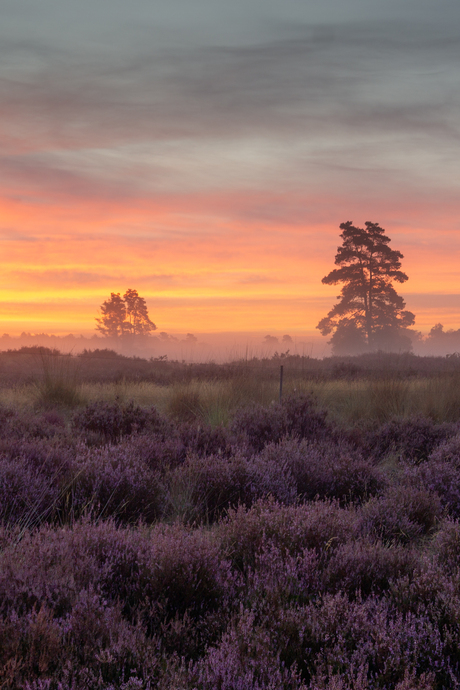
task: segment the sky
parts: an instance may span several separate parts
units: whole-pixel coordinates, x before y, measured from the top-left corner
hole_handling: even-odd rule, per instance
[[[397,288],[416,317],[415,327],[426,334],[436,322],[459,329],[460,171],[460,2],[449,0],[191,0],[0,0],[0,332],[93,333],[99,306],[112,293],[136,288],[147,302],[151,319],[165,332],[252,332],[320,336],[314,327],[333,305],[341,287],[321,285],[321,278],[332,270],[342,222],[379,222],[404,257],[403,268],[410,280]]]

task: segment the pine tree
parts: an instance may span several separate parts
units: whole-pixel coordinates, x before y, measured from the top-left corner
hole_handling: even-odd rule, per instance
[[[337,339],[337,333],[353,324],[362,335],[368,349],[373,350],[383,346],[390,348],[396,344],[405,342],[404,330],[413,324],[415,317],[411,312],[404,310],[405,304],[404,299],[398,295],[393,286],[393,281],[402,283],[408,280],[408,276],[400,270],[403,256],[400,252],[389,248],[390,239],[378,224],[366,221],[364,229],[353,226],[351,221],[340,224],[342,245],[338,248],[334,263],[339,266],[322,279],[322,283],[330,285],[343,284],[339,301],[319,323],[317,327],[324,336],[334,332],[333,339]]]

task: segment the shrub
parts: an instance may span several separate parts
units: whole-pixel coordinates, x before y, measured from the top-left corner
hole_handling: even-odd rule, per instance
[[[378,470],[366,463],[359,454],[348,449],[289,438],[278,444],[270,444],[259,454],[251,458],[235,450],[231,456],[215,455],[203,456],[189,455],[184,463],[165,476],[172,512],[189,521],[213,521],[224,511],[235,507],[240,503],[249,507],[254,501],[271,496],[279,502],[287,505],[296,503],[299,499],[308,500],[318,497],[325,498],[336,498],[343,502],[360,500],[377,491],[384,483]]]
[[[435,559],[420,559],[414,572],[393,581],[390,586],[389,597],[392,605],[405,616],[409,613],[418,617],[428,617],[437,628],[442,631],[445,644],[445,656],[459,657],[460,645],[458,636],[456,632],[460,613],[460,596],[457,577],[453,577],[449,566],[445,562],[441,565],[439,557]]]
[[[193,687],[252,688],[301,688],[339,690],[374,690],[388,688],[432,688],[435,682],[441,687],[449,687],[449,681],[455,677],[453,672],[455,660],[445,656],[441,634],[427,617],[402,614],[392,609],[388,600],[373,597],[351,601],[342,594],[335,594],[303,606],[279,611],[275,617],[265,618],[253,610],[243,610],[224,635],[220,644],[210,650],[204,660],[198,666],[198,682]]]
[[[228,458],[221,455],[199,456],[188,456],[184,464],[165,476],[165,480],[169,488],[171,504],[175,513],[181,512],[183,518],[194,521],[208,520],[213,521],[224,511],[235,507],[240,503],[249,507],[255,500],[272,496],[281,503],[294,504],[299,499],[308,500],[315,497],[337,498],[342,501],[357,500],[375,492],[383,483],[379,473],[355,453],[337,451],[332,447],[315,445],[293,439],[286,439],[278,445],[270,444],[257,456],[249,459],[242,453],[236,451]]]
[[[55,520],[58,516],[65,488],[71,481],[74,469],[75,453],[74,449],[62,445],[58,442],[42,440],[30,441],[5,440],[0,446],[0,520],[25,527],[32,527],[43,522]]]
[[[165,476],[165,480],[169,505],[165,511],[171,517],[178,516],[183,520],[190,522],[214,521],[220,514],[232,507],[236,507],[240,503],[250,505],[253,497],[251,487],[253,478],[250,471],[250,466],[245,456],[237,453],[228,458],[218,455],[200,457],[196,455],[188,456],[184,464]]]
[[[327,414],[327,410],[318,410],[313,397],[309,395],[302,394],[300,395],[294,395],[285,397],[282,401],[281,406],[285,413],[286,419],[286,434],[295,436],[300,439],[321,439],[328,435],[331,430],[326,421]]]
[[[101,449],[82,449],[75,460],[74,476],[62,500],[63,507],[74,519],[84,514],[91,514],[97,519],[111,517],[118,522],[135,522],[141,519],[147,522],[151,522],[160,516],[164,502],[159,476],[153,471],[125,444],[124,446],[107,446]]]
[[[286,553],[284,549],[272,542],[262,545],[255,558],[254,568],[249,568],[246,574],[244,596],[246,605],[254,607],[259,613],[263,611],[267,616],[276,616],[279,609],[291,604],[300,605],[317,598],[321,587],[321,576],[320,557],[316,549],[305,548],[295,555]]]
[[[186,688],[350,690],[430,690],[453,687],[458,677],[460,601],[460,529],[454,517],[460,516],[460,437],[457,426],[437,426],[423,418],[388,423],[380,432],[349,434],[332,429],[308,397],[297,397],[267,409],[253,408],[238,413],[232,430],[189,422],[173,423],[152,410],[130,405],[97,403],[74,415],[73,439],[62,415],[52,410],[39,415],[0,409],[0,687],[36,690],[124,690]],[[388,452],[398,452],[401,459],[393,476],[374,462]]]
[[[0,611],[5,620],[18,620],[43,606],[65,624],[68,645],[74,658],[85,637],[90,641],[99,637],[98,630],[107,616],[107,635],[110,629],[109,619],[120,620],[120,616],[132,626],[142,625],[144,633],[150,637],[171,623],[170,639],[178,640],[181,620],[190,620],[180,634],[190,646],[190,634],[196,636],[193,653],[202,645],[217,639],[231,614],[236,590],[228,565],[218,554],[218,548],[207,535],[180,528],[159,526],[148,531],[140,528],[136,531],[117,529],[112,521],[95,525],[86,521],[75,525],[73,529],[50,530],[42,527],[35,535],[25,533],[21,543],[8,543],[0,554]],[[134,646],[130,652],[135,656],[142,651]]]
[[[126,442],[132,453],[136,453],[139,458],[152,470],[162,472],[172,469],[181,464],[185,461],[187,454],[187,449],[182,440],[172,431],[171,434],[152,434],[144,433],[129,438]]]
[[[285,443],[281,442],[280,444],[268,444],[263,451],[252,458],[247,462],[250,469],[251,493],[254,500],[271,496],[279,503],[288,505],[296,503],[298,498],[297,484],[289,463],[290,458],[289,454],[283,452]],[[293,443],[297,446],[297,441]]]
[[[144,610],[149,628],[153,630],[158,620],[169,620],[186,612],[195,620],[201,618],[205,613],[215,610],[226,597],[226,566],[218,556],[218,548],[205,533],[185,529],[177,525],[170,527],[159,525],[148,531],[139,531],[134,534],[126,530],[115,530],[111,525],[93,528],[86,538],[84,528],[81,535],[83,543],[98,565],[99,575],[97,579],[103,594],[110,601],[122,601],[124,614],[134,621],[140,611]]]
[[[310,396],[300,395],[285,398],[281,404],[274,405],[270,408],[265,408],[259,405],[244,408],[237,412],[230,428],[234,434],[245,439],[251,449],[256,452],[260,452],[268,443],[277,443],[285,436],[294,436],[300,439],[306,438],[311,439],[323,438],[330,430],[326,422],[326,412],[317,410],[313,400]]]
[[[431,453],[429,457],[430,460],[437,463],[448,462],[452,464],[456,468],[460,468],[460,434],[455,434],[438,445]]]
[[[119,353],[112,349],[105,348],[90,350],[86,348],[77,355],[82,358],[91,359],[101,359],[99,358],[112,359],[125,360],[128,358],[126,356]]]
[[[71,448],[43,440],[34,442],[28,441],[18,441],[4,442],[0,458],[0,518],[10,523],[31,527],[43,522],[72,521],[83,514],[90,514],[98,518],[111,516],[122,522],[142,520],[150,522],[160,516],[163,509],[164,500],[158,471],[152,470],[140,456],[135,447],[125,444],[89,450],[86,446]]]
[[[286,432],[286,424],[284,412],[278,405],[271,408],[266,408],[260,405],[253,404],[252,406],[240,410],[236,413],[231,426],[231,432],[245,441],[253,452],[260,452],[268,443],[275,442],[279,442]]]
[[[188,452],[201,456],[208,455],[222,455],[229,457],[234,449],[234,440],[226,428],[220,426],[212,427],[208,425],[200,424],[184,423],[179,426],[178,435]]]
[[[283,499],[287,502],[292,502],[292,497],[300,496],[304,500],[310,500],[316,497],[325,498],[336,498],[343,502],[361,500],[377,492],[384,484],[383,475],[358,453],[346,445],[323,441],[318,442],[302,441],[287,438],[277,445],[271,444],[266,446],[256,460],[261,478],[272,476],[276,473],[282,478],[284,477],[286,486],[293,484],[294,489],[290,491],[291,500]],[[273,492],[276,497],[283,498],[279,493]]]
[[[104,442],[117,443],[124,436],[128,436],[135,432],[140,432],[146,429],[157,431],[162,429],[166,423],[153,406],[150,410],[143,409],[132,401],[126,405],[119,402],[112,403],[97,401],[87,405],[85,409],[75,415],[73,419],[74,428],[85,433],[89,432],[96,435]]]
[[[210,649],[203,661],[199,663],[197,668],[198,686],[204,690],[260,690],[300,690],[304,687],[294,669],[285,669],[280,661],[280,654],[275,641],[266,628],[258,624],[252,612],[244,611],[235,618],[231,627],[224,635],[219,645]]]
[[[408,468],[405,473],[408,481],[417,482],[415,483],[438,495],[442,506],[446,509],[452,517],[460,517],[460,467],[456,467],[454,463],[431,460],[416,468]]]
[[[406,419],[394,419],[380,427],[375,431],[369,433],[365,443],[365,450],[378,459],[392,452],[397,453],[402,459],[420,462],[427,459],[430,453],[453,432],[454,428],[452,424],[435,424],[432,420],[419,416]]]
[[[92,592],[82,591],[79,595],[73,610],[65,620],[54,618],[52,610],[45,606],[35,609],[21,620],[9,625],[9,645],[3,645],[0,654],[0,680],[4,687],[18,687],[30,690],[73,689],[78,688],[87,689],[128,688],[150,687],[141,680],[149,678],[153,681],[158,674],[158,657],[156,641],[147,639],[140,625],[132,625],[122,618],[119,605],[109,606]],[[124,683],[124,677],[133,679],[138,678],[140,684]]]
[[[332,595],[327,595],[319,602],[312,602],[296,610],[287,611],[277,622],[275,627],[282,652],[281,660],[285,659],[298,667],[304,680],[311,683],[309,688],[347,688],[372,690],[394,688],[410,676],[420,679],[420,687],[426,687],[429,678],[433,679],[431,673],[435,668],[437,687],[448,687],[453,675],[455,659],[445,656],[441,633],[426,616],[405,615],[393,609],[388,599],[371,596],[364,600],[358,596],[355,600],[350,600],[343,592]]]
[[[49,478],[63,476],[67,475],[73,465],[76,454],[76,445],[71,443],[65,443],[63,439],[58,438],[50,439],[34,439],[26,438],[22,440],[13,439],[6,439],[0,442],[0,454],[2,458],[9,460],[15,460],[20,459],[28,466],[45,473]]]
[[[59,490],[55,482],[44,473],[29,465],[21,458],[12,460],[1,457],[0,462],[0,522],[10,524],[15,524],[28,528],[41,523],[47,519],[55,517],[56,508],[59,498]]]
[[[9,439],[50,439],[56,437],[60,437],[70,443],[72,442],[67,432],[65,421],[61,414],[55,410],[49,410],[40,415],[34,414],[28,411],[16,411],[3,408],[0,411],[0,425],[2,441]]]
[[[216,532],[224,556],[229,558],[240,571],[244,571],[249,567],[253,568],[257,554],[270,543],[276,544],[284,553],[295,555],[302,553],[304,549],[316,549],[331,555],[339,545],[358,535],[358,523],[355,509],[341,509],[336,502],[319,501],[297,506],[285,506],[278,504],[272,499],[257,501],[250,509],[240,505],[236,510],[229,510],[228,514],[218,525]]]
[[[355,596],[359,593],[366,597],[373,593],[379,594],[388,590],[392,580],[411,573],[417,565],[418,559],[415,553],[400,546],[387,546],[379,542],[356,541],[342,544],[338,547],[331,556],[325,571],[323,582],[327,591],[335,593],[342,592]]]
[[[459,568],[460,562],[460,524],[457,519],[447,518],[441,525],[433,540],[433,548],[439,562],[446,567],[455,571]]]
[[[389,489],[386,494],[378,498],[373,498],[362,508],[362,524],[364,532],[385,542],[394,542],[409,543],[421,535],[426,535],[435,527],[441,516],[442,511],[439,496],[424,489],[411,486],[396,486]]]

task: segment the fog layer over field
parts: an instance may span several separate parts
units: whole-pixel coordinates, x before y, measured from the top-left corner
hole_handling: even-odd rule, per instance
[[[269,358],[279,355],[296,355],[318,359],[331,356],[331,348],[327,338],[315,333],[290,334],[273,331],[265,333],[244,332],[220,333],[174,333],[156,332],[148,337],[130,338],[106,338],[94,335],[53,335],[42,333],[23,333],[17,336],[3,335],[0,339],[0,352],[25,347],[41,346],[59,350],[64,353],[78,354],[85,350],[110,349],[126,356],[138,356],[144,358],[166,358],[172,360],[192,362],[228,362],[242,359]],[[424,336],[414,331],[411,352],[421,356],[445,356],[460,352],[460,330],[446,330],[439,323],[429,334]]]

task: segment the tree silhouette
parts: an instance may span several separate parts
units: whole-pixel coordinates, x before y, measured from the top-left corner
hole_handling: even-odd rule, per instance
[[[329,342],[332,346],[332,353],[339,356],[353,354],[361,354],[367,351],[367,346],[366,337],[364,331],[358,327],[354,320],[350,319],[341,319]]]
[[[405,303],[402,297],[398,295],[393,286],[392,281],[402,283],[408,280],[408,276],[400,270],[403,256],[400,252],[389,248],[390,239],[378,224],[366,221],[364,229],[353,226],[351,221],[340,224],[342,245],[338,248],[334,263],[341,268],[335,269],[322,279],[322,283],[333,285],[343,283],[339,301],[319,323],[317,327],[324,336],[333,332],[332,344],[342,345],[349,339],[361,344],[372,350],[383,347],[387,349],[406,349],[410,342],[403,331],[414,323],[414,314],[404,310]]]
[[[126,312],[128,324],[128,332],[134,335],[145,335],[156,329],[155,325],[150,319],[148,315],[148,311],[145,299],[139,296],[137,290],[128,289],[124,295],[123,298],[126,305]]]
[[[145,300],[139,296],[136,290],[128,289],[122,298],[119,293],[111,293],[110,299],[103,302],[100,308],[101,316],[96,319],[97,324],[96,329],[100,331],[105,337],[118,337],[130,335],[145,335],[156,329],[155,324],[150,320]]]
[[[100,331],[105,337],[117,337],[121,336],[125,333],[126,305],[119,293],[111,293],[110,299],[103,302],[100,308],[101,317],[96,319],[97,324],[96,329]]]

